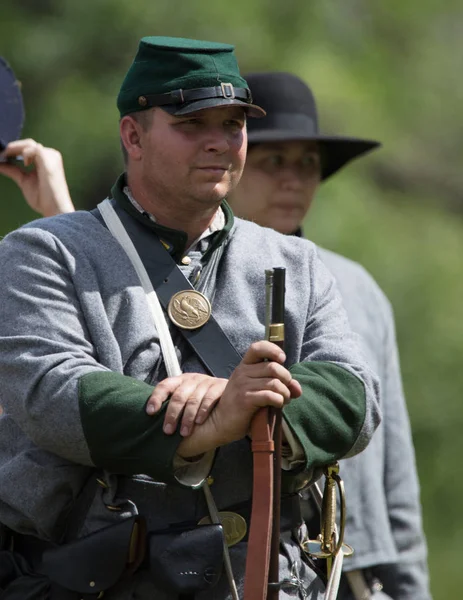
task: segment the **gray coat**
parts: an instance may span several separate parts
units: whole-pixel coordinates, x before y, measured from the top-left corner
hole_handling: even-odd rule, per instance
[[[69,506],[73,503],[85,479],[95,466],[79,412],[79,385],[82,378],[93,372],[114,372],[152,384],[158,382],[160,355],[159,339],[151,321],[145,297],[132,266],[113,236],[89,213],[79,212],[35,222],[11,234],[0,244],[0,303],[3,317],[0,326],[0,403],[6,410],[0,421],[0,521],[17,531],[47,539],[58,539]],[[378,423],[377,383],[359,350],[357,338],[350,330],[332,277],[317,256],[316,248],[309,241],[292,239],[237,219],[219,267],[213,308],[215,316],[240,354],[264,334],[264,269],[284,265],[287,269],[287,355],[289,364],[305,361],[332,361],[363,383],[362,420],[352,428],[345,453],[352,455],[364,449]],[[167,522],[194,520],[207,513],[201,493],[136,476],[118,478],[108,475],[109,489],[99,491],[84,527],[85,534],[136,511],[144,512],[152,528],[164,527]],[[249,443],[245,440],[222,448],[215,463],[213,492],[219,508],[249,499],[252,474]],[[298,562],[301,576],[310,588],[310,598],[321,598],[323,585],[313,572],[301,563],[299,547],[288,540],[281,558],[281,577],[287,576],[292,563]],[[140,574],[107,598],[168,599]],[[231,553],[239,588],[242,584],[246,543],[236,545]],[[205,372],[199,361],[192,354],[181,356],[183,370]],[[197,598],[228,598],[227,584],[223,581],[212,595],[202,595]],[[119,504],[121,512],[108,512],[104,504]],[[294,589],[280,596],[284,598],[297,595]]]
[[[369,273],[360,265],[328,250],[319,249],[320,257],[336,278],[352,329],[361,335],[365,353],[371,366],[380,377],[382,422],[367,449],[360,454],[341,463],[341,475],[345,482],[347,501],[346,541],[355,548],[355,554],[344,562],[346,571],[374,567],[373,571],[382,581],[388,594],[395,600],[430,600],[426,542],[422,526],[419,490],[414,451],[408,414],[402,386],[393,314],[389,301]]]

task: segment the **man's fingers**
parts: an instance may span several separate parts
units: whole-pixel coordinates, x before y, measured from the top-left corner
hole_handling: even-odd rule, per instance
[[[204,397],[198,410],[195,419],[195,423],[199,425],[200,424],[204,423],[209,416],[214,407],[220,398],[221,395],[211,394]]]
[[[164,421],[163,431],[167,434],[171,434],[176,430],[180,417],[184,410],[186,404],[191,402],[194,406],[201,402],[195,395],[195,393],[198,383],[194,378],[184,380],[177,388],[170,398]]]
[[[170,434],[176,430],[181,418],[180,434],[185,437],[191,434],[194,428],[195,422],[201,423],[206,419],[213,407],[220,398],[229,380],[219,378],[215,378],[201,374],[185,374],[182,378],[182,382],[171,395],[165,416],[163,429],[165,433]],[[199,414],[199,421],[196,420]]]
[[[264,406],[280,407],[301,394],[301,388],[298,382],[293,380],[289,371],[276,361],[245,364],[238,368],[231,381],[198,374],[188,374],[166,379],[159,383],[149,398],[146,409],[148,414],[156,414],[161,408],[163,403],[168,401],[162,430],[168,435],[175,432],[181,419],[180,434],[185,437],[191,434],[195,425],[204,423],[223,394],[228,385],[232,384],[232,395],[238,393],[252,410]],[[280,349],[273,344],[263,342],[263,347],[258,343],[251,351],[256,356],[271,356],[284,360]]]
[[[286,358],[285,354],[277,345],[267,341],[260,341],[258,342],[254,342],[249,348],[242,360],[242,364],[253,364],[261,362],[265,360],[272,361],[282,364],[285,362]]]
[[[171,377],[165,379],[156,386],[149,399],[146,406],[146,411],[148,415],[154,415],[159,411],[162,405],[181,383],[181,377]]]
[[[191,434],[195,424],[201,424],[206,420],[214,406],[221,397],[224,390],[229,380],[221,378],[215,378],[209,377],[199,382],[196,388],[190,395],[185,405],[182,418],[180,431],[181,435],[185,437]]]
[[[227,380],[217,379],[204,374],[192,373],[188,373],[175,377],[167,378],[158,384],[148,400],[146,407],[147,414],[152,415],[157,413],[161,408],[163,403],[167,400],[169,401],[165,416],[163,429],[165,433],[170,434],[174,432],[186,404],[191,400],[192,407],[190,409],[193,415],[188,417],[192,424],[196,416],[196,412],[204,395],[209,387],[217,382],[223,381],[222,388],[226,386]],[[198,386],[200,387],[199,396],[195,393]],[[197,405],[195,409],[193,407]]]
[[[261,392],[265,392],[267,391],[275,393],[283,397],[284,400],[287,401],[291,398],[291,393],[288,387],[278,379],[262,378],[264,379],[257,379],[253,380],[248,388],[247,392],[248,396],[252,396]]]
[[[204,395],[196,416],[195,421],[196,424],[202,424],[209,416],[214,407],[220,399],[225,389],[226,385],[228,381],[224,379],[218,379],[209,389]]]
[[[196,387],[188,399],[185,406],[183,413],[181,424],[180,434],[185,437],[191,434],[198,415],[201,409],[206,396],[210,393],[210,390],[213,386],[214,379],[210,378],[200,382]]]
[[[281,408],[286,404],[284,397],[280,394],[276,392],[268,390],[261,390],[254,393],[253,403],[256,408],[259,408],[267,406],[271,406],[277,408]]]
[[[294,379],[292,379],[288,386],[291,396],[291,398],[297,398],[301,396],[302,394],[302,388],[299,382]]]
[[[271,362],[261,362],[250,365],[245,365],[241,367],[240,372],[241,375],[251,378],[275,378],[280,379],[286,386],[292,379],[291,373],[282,365],[273,361]]]

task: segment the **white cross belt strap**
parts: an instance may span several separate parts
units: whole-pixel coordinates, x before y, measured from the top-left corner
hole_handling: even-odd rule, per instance
[[[167,373],[169,377],[178,376],[182,374],[170,332],[163,311],[145,268],[130,238],[108,199],[98,204],[98,208],[103,219],[110,232],[119,242],[125,251],[133,265],[139,278],[147,299],[156,330],[158,334],[160,342],[162,354],[165,362]]]

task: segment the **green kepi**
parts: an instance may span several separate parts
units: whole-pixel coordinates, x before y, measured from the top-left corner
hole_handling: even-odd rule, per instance
[[[207,108],[213,107],[237,105],[243,107],[248,115],[254,117],[265,117],[265,111],[257,105],[252,104],[252,96],[246,81],[241,76],[232,45],[203,41],[178,38],[152,36],[141,38],[137,54],[123,82],[118,96],[117,103],[121,118],[128,114],[156,107],[160,107],[171,114],[179,116]]]

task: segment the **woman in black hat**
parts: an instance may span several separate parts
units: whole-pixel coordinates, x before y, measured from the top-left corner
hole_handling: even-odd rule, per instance
[[[355,548],[354,556],[344,561],[346,575],[343,579],[339,599],[391,598],[395,600],[430,599],[425,540],[422,528],[418,481],[408,415],[402,388],[393,316],[390,303],[371,276],[357,263],[324,249],[319,249],[319,254],[335,276],[353,329],[362,336],[364,350],[373,368],[381,376],[383,421],[369,446],[363,453],[342,463],[341,474],[345,480],[347,499],[347,516],[346,541]],[[319,184],[335,173],[348,162],[378,147],[379,142],[349,137],[331,136],[320,133],[314,96],[306,84],[290,73],[258,73],[246,76],[254,101],[267,111],[266,117],[248,122],[248,155],[242,179],[229,201],[237,215],[286,234],[301,235],[302,222],[312,203]],[[311,529],[311,537],[315,537],[319,530]]]
[[[379,142],[350,137],[332,136],[320,133],[315,100],[311,91],[301,79],[289,73],[259,73],[248,75],[253,97],[258,98],[268,115],[261,119],[248,121],[248,153],[246,165],[239,187],[232,199],[234,211],[240,216],[285,233],[293,233],[297,231],[312,201],[319,183],[332,175],[350,161],[380,146]],[[293,171],[297,172],[297,177],[292,176]]]

